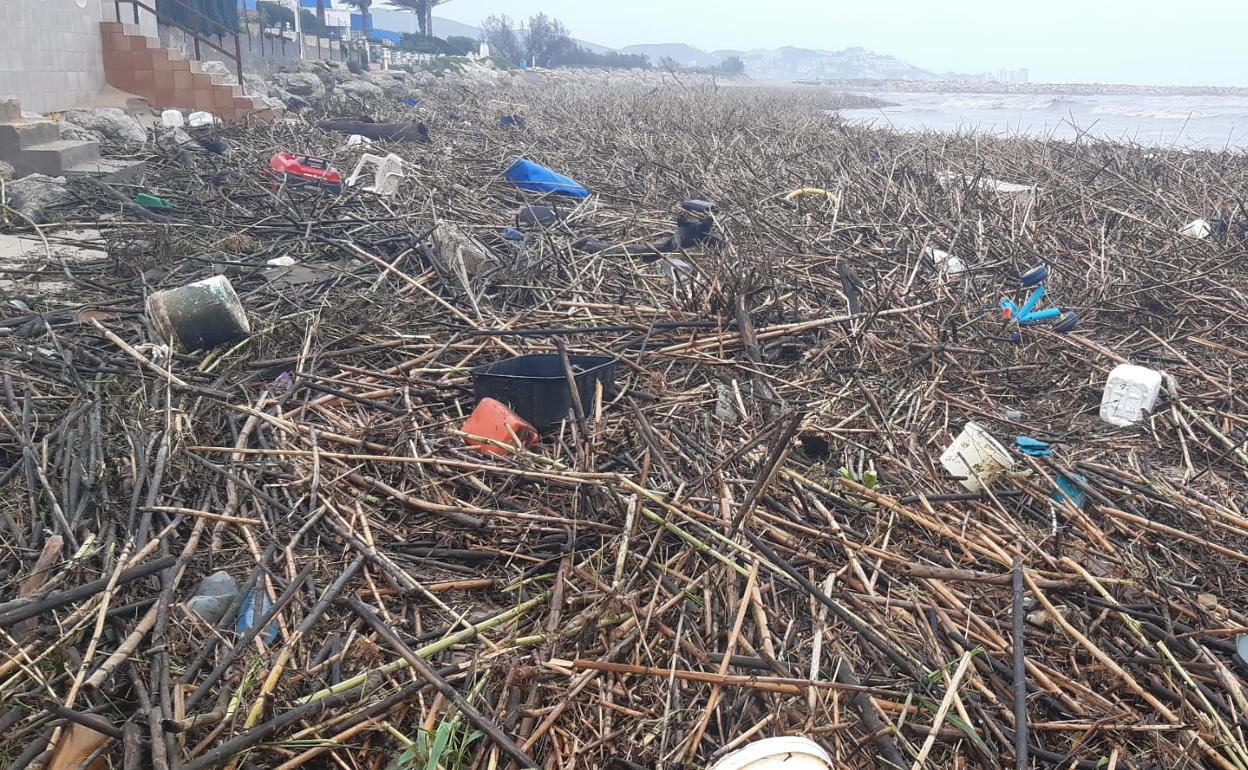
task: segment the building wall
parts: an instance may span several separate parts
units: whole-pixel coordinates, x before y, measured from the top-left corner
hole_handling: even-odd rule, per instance
[[[47,112],[67,109],[96,96],[105,83],[99,23],[102,18],[101,0],[0,0],[0,96],[16,96],[26,111]],[[114,15],[112,0],[105,0],[110,15]]]

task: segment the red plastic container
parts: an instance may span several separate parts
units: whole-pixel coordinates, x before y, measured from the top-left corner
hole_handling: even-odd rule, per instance
[[[525,448],[536,445],[539,441],[539,435],[536,429],[502,403],[492,398],[483,398],[463,426],[463,431],[471,435],[491,439],[513,446],[517,438]],[[502,447],[472,439],[467,439],[468,444],[478,448],[483,452],[498,455],[509,455],[510,451]]]
[[[341,192],[343,180],[341,173],[325,159],[308,156],[301,156],[286,152],[279,152],[272,156],[269,164],[271,173],[275,176],[297,184],[306,184],[323,186],[335,192]]]

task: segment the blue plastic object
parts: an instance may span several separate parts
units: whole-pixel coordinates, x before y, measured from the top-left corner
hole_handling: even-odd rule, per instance
[[[271,604],[265,591],[261,589],[256,589],[247,594],[239,610],[236,618],[235,629],[240,635],[250,629],[257,619],[269,611]],[[278,636],[278,625],[275,619],[259,636],[265,644],[270,643]]]
[[[1060,333],[1067,333],[1077,328],[1078,322],[1075,311],[1067,311],[1059,316],[1058,320],[1052,327],[1053,331]]]
[[[1058,490],[1051,495],[1051,499],[1059,503],[1069,500],[1076,508],[1082,508],[1086,500],[1086,495],[1076,482],[1087,484],[1087,477],[1075,473],[1073,477],[1064,474],[1058,476],[1057,481]]]
[[[518,128],[524,128],[526,125],[526,121],[523,116],[511,114],[513,115],[502,115],[499,119],[499,126],[505,128],[511,127]]]
[[[514,228],[508,227],[503,229],[501,234],[504,239],[515,242],[523,242],[525,238],[524,233]]]
[[[1038,285],[1047,279],[1050,273],[1049,268],[1045,265],[1041,264],[1032,268],[1021,276],[1021,282],[1024,287],[1030,287]]]
[[[401,99],[401,104],[406,107],[413,108],[418,107],[420,102],[418,98],[412,97],[405,97]]]
[[[588,190],[571,179],[529,160],[519,159],[510,166],[505,173],[505,178],[517,185],[520,189],[533,192],[561,194],[576,198],[589,198]]]
[[[1032,456],[1041,457],[1050,455],[1052,450],[1050,444],[1027,436],[1019,436],[1015,438],[1015,445],[1025,454]]]

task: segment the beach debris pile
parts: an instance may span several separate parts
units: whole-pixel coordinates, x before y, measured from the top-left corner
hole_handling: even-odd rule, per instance
[[[395,92],[365,100],[368,121],[313,104],[273,125],[197,127],[219,151],[146,145],[147,175],[124,185],[69,178],[32,218],[3,210],[2,234],[23,249],[0,265],[0,753],[8,767],[249,768],[739,767],[791,755],[810,768],[1037,767],[1071,768],[1246,767],[1248,527],[1248,271],[1234,239],[1182,237],[1182,222],[1232,208],[1248,176],[1244,156],[965,136],[898,134],[852,126],[820,110],[828,95],[764,89],[543,87],[489,94],[435,82],[406,105]],[[1000,301],[1043,285],[1078,328],[1004,317]],[[424,124],[425,134],[352,143],[320,121]],[[366,156],[400,159],[402,174],[369,185],[340,182]],[[984,182],[1017,179],[1023,195]]]

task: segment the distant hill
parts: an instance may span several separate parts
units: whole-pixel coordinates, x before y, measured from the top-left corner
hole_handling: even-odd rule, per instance
[[[708,67],[718,65],[721,61],[719,57],[688,45],[679,43],[655,44],[634,45],[619,49],[622,54],[642,54],[648,56],[652,64],[657,65],[664,58],[670,58],[683,67]]]
[[[785,80],[849,79],[924,80],[938,80],[938,75],[887,55],[878,54],[859,47],[848,48],[838,51],[831,51],[790,47],[783,47],[775,50],[758,49],[742,53],[731,52],[744,60],[747,75],[758,78]]]

